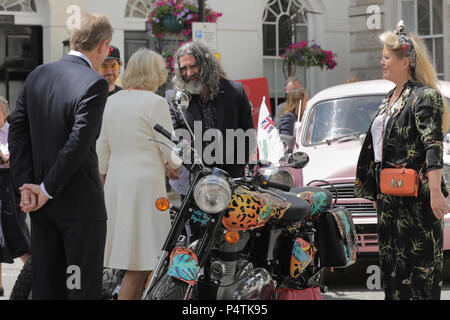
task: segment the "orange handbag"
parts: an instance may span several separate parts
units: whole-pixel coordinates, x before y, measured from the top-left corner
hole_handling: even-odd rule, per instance
[[[418,193],[419,185],[419,174],[413,169],[408,169],[403,166],[399,168],[386,168],[381,170],[380,175],[380,185],[381,193],[389,195],[398,196],[413,197],[417,197]]]

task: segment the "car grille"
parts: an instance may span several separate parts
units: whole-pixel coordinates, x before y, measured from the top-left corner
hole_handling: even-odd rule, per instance
[[[353,216],[368,216],[368,215],[372,216],[377,215],[376,211],[372,204],[370,203],[354,203],[350,204],[340,204],[345,207],[350,211]]]
[[[354,184],[350,184],[333,184],[336,188],[338,196],[338,205],[342,206],[348,209],[352,214],[352,216],[372,216],[377,215],[376,211],[371,203],[343,203],[339,200],[346,200],[355,199],[354,194]],[[321,184],[323,185],[316,185],[329,190],[332,194],[334,200],[335,194],[335,189],[329,185]]]

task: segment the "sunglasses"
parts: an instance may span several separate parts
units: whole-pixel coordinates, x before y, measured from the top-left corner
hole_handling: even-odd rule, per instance
[[[112,65],[102,65],[99,67],[99,71],[102,72],[104,72],[108,70],[108,69],[112,69],[114,71],[118,71],[120,69],[120,65],[116,64]]]

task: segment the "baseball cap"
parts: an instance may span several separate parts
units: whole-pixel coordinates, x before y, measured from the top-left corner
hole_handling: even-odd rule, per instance
[[[105,58],[108,59],[115,59],[120,60],[120,52],[118,48],[114,46],[111,45],[109,48],[109,52],[107,57]]]

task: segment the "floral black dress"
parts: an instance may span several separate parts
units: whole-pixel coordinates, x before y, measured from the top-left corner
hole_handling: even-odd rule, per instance
[[[418,197],[400,197],[381,194],[379,190],[379,178],[380,164],[374,163],[374,156],[371,131],[370,127],[363,144],[358,162],[355,185],[355,196],[377,202],[378,226],[377,225],[379,254],[382,282],[386,299],[440,299],[442,280],[443,256],[443,235],[444,221],[435,219],[430,204],[430,195],[428,182],[424,173],[420,182]],[[437,91],[411,79],[404,86],[402,94],[386,126],[383,142],[382,168],[392,167],[396,164],[406,164],[406,168],[415,168],[418,172],[425,163],[424,172],[443,168],[443,143],[442,122],[443,104],[442,97]],[[386,112],[388,102],[394,90],[392,90],[382,102],[377,115]],[[442,178],[441,189],[445,197],[449,194]]]

